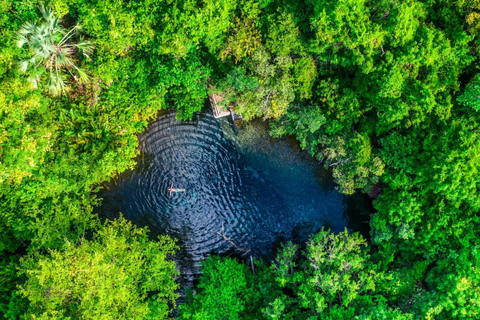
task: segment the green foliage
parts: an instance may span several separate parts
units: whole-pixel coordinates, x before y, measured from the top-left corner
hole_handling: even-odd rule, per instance
[[[450,252],[445,258],[439,260],[426,279],[427,285],[431,291],[427,293],[421,298],[423,303],[420,308],[427,316],[434,315],[441,318],[462,319],[472,319],[480,317],[480,306],[478,286],[480,282],[480,258],[478,246],[474,246],[456,252],[454,251]]]
[[[478,225],[479,219],[477,213],[480,207],[480,202],[476,195],[479,188],[476,178],[479,158],[478,137],[475,131],[477,126],[476,121],[461,118],[448,124],[440,123],[435,131],[428,133],[418,130],[412,131],[406,135],[394,134],[382,140],[385,154],[389,154],[387,163],[388,173],[384,180],[390,185],[375,205],[380,212],[373,217],[374,241],[389,250],[400,250],[404,254],[420,254],[433,259],[440,252],[445,252],[451,248],[456,249],[469,243],[475,243],[474,226]],[[411,141],[422,141],[415,144]],[[396,248],[391,248],[393,242]]]
[[[16,272],[19,266],[19,261],[18,257],[8,253],[6,254],[2,254],[0,262],[0,315],[7,315],[9,312],[9,305],[15,290],[16,285],[19,280],[19,276]]]
[[[338,303],[338,305],[347,307],[356,299],[358,295],[374,289],[374,272],[365,267],[365,263],[367,259],[366,255],[362,251],[362,246],[366,245],[365,240],[357,233],[350,235],[345,231],[335,236],[331,233],[323,230],[313,237],[307,245],[306,256],[308,261],[308,266],[302,275],[304,282],[317,285],[303,286],[300,288],[301,296],[309,297],[307,296],[315,297],[313,301],[309,299],[301,302],[302,306],[320,311],[326,308],[327,304]],[[319,289],[323,292],[323,297],[316,298],[316,293]]]
[[[346,231],[337,235],[321,229],[306,245],[306,249],[300,254],[299,246],[288,243],[282,247],[275,260],[270,267],[259,263],[255,263],[255,275],[251,272],[247,266],[229,258],[211,257],[205,261],[196,291],[188,297],[187,302],[179,307],[181,318],[186,319],[346,319],[414,319],[413,314],[400,310],[397,306],[388,304],[388,288],[392,285],[391,276],[382,272],[377,272],[372,258],[366,250],[366,241],[358,234],[350,234]],[[379,284],[380,290],[376,289]]]
[[[39,22],[27,22],[18,32],[17,46],[21,48],[26,45],[29,50],[29,57],[24,59],[19,62],[19,70],[24,73],[30,68],[35,69],[31,72],[30,81],[35,89],[41,77],[43,72],[48,72],[48,82],[47,87],[50,94],[54,95],[58,95],[65,92],[66,88],[66,69],[71,75],[73,70],[77,73],[78,77],[73,75],[74,79],[83,83],[88,82],[88,77],[85,71],[77,66],[74,60],[74,55],[81,54],[87,57],[93,52],[93,44],[80,38],[79,42],[73,42],[72,39],[78,32],[81,26],[77,25],[66,31],[61,27],[58,19],[52,11],[42,6],[40,9],[43,21]],[[39,64],[44,67],[39,69]]]
[[[191,301],[180,308],[184,318],[295,319],[454,319],[479,318],[477,256],[480,201],[478,196],[479,134],[477,59],[480,7],[477,0],[447,1],[313,1],[229,0],[113,1],[48,0],[39,18],[40,1],[5,0],[0,3],[0,245],[0,313],[11,319],[36,315],[80,317],[82,303],[90,307],[84,317],[165,317],[173,304],[173,267],[151,251],[158,246],[171,251],[171,242],[147,242],[144,232],[119,223],[102,226],[92,211],[98,201],[94,195],[102,182],[133,166],[138,142],[136,137],[162,108],[175,107],[178,119],[191,119],[204,105],[209,90],[220,93],[247,120],[254,118],[272,119],[272,135],[295,135],[303,148],[330,170],[342,194],[382,187],[372,218],[372,256],[358,235],[320,233],[309,242],[302,257],[298,245],[285,245],[273,269],[258,265],[255,277],[247,266],[234,260],[213,258],[205,262],[204,275]],[[104,282],[119,291],[87,298],[86,283],[105,271]],[[41,276],[50,277],[69,299],[47,301]],[[73,260],[89,271],[70,292],[66,281],[73,281]],[[150,266],[164,266],[165,289],[148,281],[146,274],[159,272]],[[123,269],[109,259],[116,252],[128,262],[128,269]],[[121,310],[108,307],[111,301],[122,301],[128,307]],[[51,93],[68,92],[63,96],[45,95],[43,77]],[[87,42],[77,35],[79,21]],[[103,312],[90,306],[100,299]],[[84,234],[95,233],[95,240],[86,240]],[[24,70],[37,88],[21,74]],[[131,277],[141,279],[133,283],[125,280]],[[139,231],[138,238],[125,235]],[[123,233],[109,234],[119,227]],[[23,290],[10,292],[18,284]]]
[[[146,231],[135,227],[122,218],[102,226],[95,235],[93,241],[82,238],[76,243],[66,241],[60,250],[50,250],[47,255],[34,254],[22,260],[22,269],[28,279],[18,290],[30,302],[25,314],[26,319],[37,318],[46,319],[50,318],[115,319],[144,319],[148,317],[156,319],[166,319],[174,306],[177,295],[175,291],[178,287],[173,277],[176,273],[174,262],[167,260],[174,252],[175,244],[169,237],[162,237],[155,241],[148,240]],[[150,308],[151,304],[147,299],[152,299],[156,307]],[[148,298],[150,293],[156,293],[154,297]]]
[[[470,83],[468,83],[463,94],[458,97],[457,99],[459,103],[465,106],[473,108],[476,111],[480,111],[480,85],[479,81],[476,76]]]
[[[372,154],[372,149],[370,140],[366,135],[362,135],[358,133],[354,133],[346,139],[343,137],[335,137],[337,139],[327,140],[328,145],[325,149],[323,153],[325,160],[329,167],[333,167],[332,173],[334,178],[339,185],[338,189],[345,194],[353,194],[357,188],[361,188],[366,192],[370,191],[371,186],[377,184],[384,170],[384,163],[379,157]]]
[[[366,244],[359,234],[349,234],[346,230],[338,235],[322,230],[308,241],[304,256],[299,260],[297,253],[298,247],[290,243],[282,249],[277,258],[277,262],[274,266],[275,274],[275,279],[279,286],[285,288],[294,293],[293,297],[286,295],[279,297],[271,304],[269,313],[277,314],[270,319],[277,318],[281,309],[286,319],[309,319],[321,314],[323,319],[347,318],[356,314],[364,304],[363,296],[375,291],[376,274],[369,262],[370,258],[363,248]]]
[[[302,51],[303,47],[301,40],[301,35],[299,30],[295,23],[292,13],[282,12],[279,14],[273,16],[274,20],[270,22],[267,43],[266,41],[266,46],[271,50],[273,54],[281,56],[289,55],[292,53],[297,53]]]
[[[199,286],[197,288],[201,293],[195,296],[193,305],[185,305],[180,308],[183,318],[188,319],[243,319],[242,315],[246,312],[248,296],[247,283],[248,271],[244,265],[240,264],[234,260],[228,258],[222,261],[218,258],[210,258],[203,263],[203,273],[201,277]]]
[[[276,118],[283,114],[287,109],[289,104],[293,102],[295,97],[294,88],[292,82],[293,78],[290,69],[292,65],[292,59],[288,56],[282,56],[275,58],[275,63],[271,62],[272,56],[263,46],[253,53],[252,57],[248,62],[248,68],[253,71],[250,76],[254,79],[250,80],[257,84],[253,91],[235,92],[236,97],[232,99],[236,101],[235,108],[247,120],[257,117],[270,118]]]
[[[253,275],[249,267],[244,263],[240,263],[236,260],[231,258],[221,258],[213,256],[202,263],[202,274],[199,279],[199,283],[196,289],[187,296],[187,302],[179,307],[180,319],[257,319],[261,318],[261,307],[270,299],[272,299],[274,291],[270,284],[266,280],[271,278],[269,271],[261,264],[256,264],[256,269],[259,274]]]
[[[191,119],[195,113],[201,111],[207,96],[207,80],[212,70],[206,65],[202,65],[201,58],[201,54],[197,52],[183,59],[175,59],[162,65],[159,65],[157,71],[161,79],[160,83],[168,92],[166,99],[171,105],[177,107],[177,117],[179,120],[184,119]]]
[[[227,56],[233,56],[235,59],[235,63],[250,55],[261,45],[260,40],[260,34],[256,28],[255,23],[256,22],[251,19],[246,18],[242,19],[237,18],[233,36],[228,38],[226,42],[226,46],[220,54],[220,59],[225,60]]]

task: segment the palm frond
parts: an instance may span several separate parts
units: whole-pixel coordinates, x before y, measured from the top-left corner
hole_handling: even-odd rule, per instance
[[[44,21],[48,22],[48,23],[50,26],[52,22],[58,21],[58,20],[55,16],[54,11],[49,8],[48,8],[43,5],[41,6],[40,6],[39,10],[41,13],[44,20]]]
[[[38,30],[37,26],[35,22],[26,22],[18,32],[18,33],[27,37],[30,35],[36,34]]]
[[[73,27],[72,29],[65,34],[58,44],[60,46],[66,43],[71,37],[75,35],[75,33],[76,27]]]
[[[83,40],[83,37],[81,37],[79,43],[75,44],[75,46],[79,51],[82,54],[87,56],[91,54],[92,53],[94,49],[94,44],[89,41]]]
[[[75,66],[74,62],[70,56],[64,53],[60,53],[56,55],[56,61],[57,67],[61,69],[62,68],[75,67]]]
[[[18,62],[18,68],[20,72],[25,73],[27,70],[30,63],[29,64],[30,60],[31,59],[23,59]]]
[[[19,35],[16,41],[16,45],[20,48],[22,48],[27,42],[28,44],[28,39],[24,36],[23,35]]]
[[[90,78],[86,72],[86,71],[81,68],[77,67],[75,67],[79,76],[81,84],[82,83],[88,83],[90,80]]]
[[[66,85],[65,80],[63,75],[59,74],[58,76],[55,74],[51,73],[48,79],[47,88],[50,94],[54,95],[52,96],[57,96],[65,92]]]
[[[40,13],[41,13],[43,18],[46,20],[48,19],[48,9],[43,5],[42,4],[39,8]]]
[[[77,33],[81,32],[85,29],[83,29],[83,25],[78,23],[75,25],[75,29]]]

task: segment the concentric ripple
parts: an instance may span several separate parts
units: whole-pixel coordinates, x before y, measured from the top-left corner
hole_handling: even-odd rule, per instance
[[[268,140],[266,147],[257,142],[245,150],[240,139],[234,135],[227,136],[217,120],[210,113],[202,114],[193,122],[179,122],[175,120],[175,114],[171,112],[159,117],[139,139],[142,152],[135,171],[123,174],[117,185],[111,185],[111,189],[102,193],[104,200],[102,212],[110,217],[119,212],[140,225],[148,225],[154,234],[167,234],[178,239],[181,249],[176,258],[181,272],[185,278],[193,278],[198,272],[199,262],[212,253],[235,252],[239,254],[271,257],[275,248],[280,241],[301,239],[325,226],[337,231],[348,225],[348,217],[343,213],[347,206],[344,197],[332,189],[331,184],[321,182],[315,177],[317,168],[311,162],[299,159],[285,142]],[[168,192],[169,187],[185,189],[185,192]]]

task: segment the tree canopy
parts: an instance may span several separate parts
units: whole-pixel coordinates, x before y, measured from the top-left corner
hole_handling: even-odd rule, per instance
[[[69,319],[77,318],[86,319],[167,319],[176,303],[178,285],[173,277],[177,274],[174,262],[168,259],[174,253],[175,243],[166,236],[154,241],[148,240],[146,231],[135,227],[125,220],[121,219],[106,224],[99,229],[92,240],[81,238],[78,243],[65,242],[59,250],[51,250],[46,254],[33,254],[22,261],[26,282],[19,289],[20,294],[28,300],[28,308],[23,316],[28,319],[50,319],[54,318]]]
[[[181,318],[298,319],[476,319],[480,314],[478,266],[480,123],[478,59],[480,20],[479,0],[446,1],[272,0],[175,0],[166,1],[4,0],[0,5],[0,318],[166,318],[175,305],[175,267],[166,257],[174,253],[171,239],[148,240],[145,231],[122,221],[100,222],[93,209],[100,201],[95,194],[107,180],[134,166],[139,134],[161,109],[175,108],[179,120],[191,119],[203,107],[209,93],[218,92],[246,121],[257,118],[269,121],[272,136],[292,135],[322,165],[331,171],[339,191],[347,195],[359,191],[377,195],[370,221],[372,242],[368,243],[356,234],[319,232],[303,248],[297,244],[286,244],[274,262],[259,263],[255,276],[242,262],[229,258],[210,258],[204,262],[204,273],[187,303],[179,308]]]

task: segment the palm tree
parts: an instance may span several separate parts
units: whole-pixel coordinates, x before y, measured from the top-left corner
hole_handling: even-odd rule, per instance
[[[86,72],[75,64],[75,55],[82,54],[87,57],[91,54],[94,48],[92,43],[79,36],[79,41],[74,42],[73,37],[79,33],[80,25],[73,26],[68,32],[60,26],[59,19],[54,15],[53,11],[42,6],[40,10],[43,18],[38,22],[27,22],[18,32],[18,37],[17,44],[20,48],[26,45],[30,54],[30,58],[21,60],[18,66],[20,71],[25,73],[29,67],[33,68],[33,75],[30,79],[33,83],[35,87],[40,78],[43,73],[48,72],[48,91],[53,95],[58,95],[64,92],[66,87],[68,72],[74,80],[83,83],[88,82],[89,78]]]

